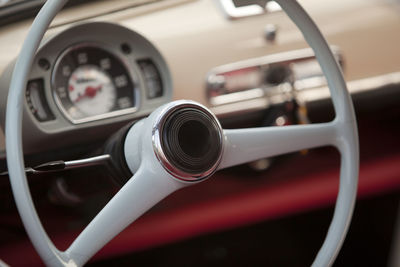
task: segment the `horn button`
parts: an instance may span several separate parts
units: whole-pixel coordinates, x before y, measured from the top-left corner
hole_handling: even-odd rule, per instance
[[[206,178],[215,172],[221,159],[223,146],[222,137],[222,130],[220,124],[213,114],[201,106],[192,105],[175,106],[166,112],[160,121],[159,128],[160,134],[156,136],[159,138],[158,143],[160,147],[155,150],[157,157],[170,174],[182,180],[191,181],[197,181]]]

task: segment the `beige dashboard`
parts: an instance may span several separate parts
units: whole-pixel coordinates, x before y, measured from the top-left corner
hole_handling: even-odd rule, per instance
[[[106,1],[87,4],[65,10],[57,17],[47,34],[51,35],[66,29],[71,24],[87,21],[105,21],[118,23],[141,34],[153,42],[165,58],[172,74],[174,90],[173,99],[191,99],[209,106],[206,91],[206,75],[214,67],[243,60],[307,47],[300,33],[283,12],[268,13],[263,15],[235,20],[225,18],[215,0],[165,0],[132,8],[126,7],[126,1]],[[388,82],[384,79],[370,80],[375,77],[392,77],[392,81],[400,82],[400,53],[399,49],[400,39],[400,6],[394,2],[373,0],[369,1],[361,0],[347,1],[343,0],[333,1],[301,0],[301,2],[316,22],[330,43],[339,47],[344,56],[344,69],[346,80],[354,84],[358,81],[371,81],[375,87],[379,87],[379,81]],[[32,21],[30,19],[0,27],[0,73],[4,71],[8,64],[16,57]],[[265,37],[265,28],[267,24],[274,24],[278,29],[275,41],[267,41]],[[4,135],[0,130],[0,150],[4,150]]]

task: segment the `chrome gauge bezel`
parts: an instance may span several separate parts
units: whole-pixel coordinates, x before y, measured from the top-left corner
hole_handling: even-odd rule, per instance
[[[66,49],[65,49],[58,55],[54,65],[51,70],[51,93],[54,101],[57,107],[65,118],[74,124],[79,124],[91,122],[133,113],[137,111],[140,104],[140,90],[139,86],[138,77],[135,73],[129,66],[128,62],[121,56],[116,53],[116,51],[110,49],[105,45],[100,43],[94,42],[83,42],[68,46]],[[71,117],[69,113],[65,108],[58,96],[56,90],[56,79],[57,71],[60,66],[62,59],[68,54],[75,50],[85,48],[87,47],[90,48],[95,48],[103,50],[110,54],[118,60],[129,75],[129,79],[131,80],[133,86],[132,90],[133,100],[133,106],[131,107],[108,112],[102,114],[96,115],[88,116],[84,118],[78,119]]]

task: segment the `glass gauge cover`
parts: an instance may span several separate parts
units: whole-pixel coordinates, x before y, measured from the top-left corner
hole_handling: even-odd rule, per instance
[[[120,59],[113,54],[102,48],[91,45],[83,45],[68,49],[58,58],[53,70],[52,79],[53,92],[56,102],[60,109],[68,119],[75,123],[85,122],[119,115],[134,108],[135,102],[134,85],[127,69]]]

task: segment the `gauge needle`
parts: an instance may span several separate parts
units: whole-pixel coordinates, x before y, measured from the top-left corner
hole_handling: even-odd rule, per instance
[[[78,98],[74,101],[77,102],[86,97],[92,98],[96,96],[97,92],[101,90],[102,89],[102,85],[98,85],[100,86],[94,87],[90,86],[86,87],[84,94],[80,95],[78,95]]]

